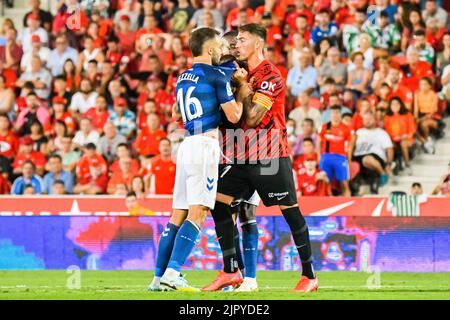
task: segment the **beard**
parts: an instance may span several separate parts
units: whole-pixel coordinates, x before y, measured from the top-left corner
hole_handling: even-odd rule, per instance
[[[211,56],[211,59],[212,65],[217,66],[221,65],[220,64],[221,59],[220,55],[217,55],[215,54]]]

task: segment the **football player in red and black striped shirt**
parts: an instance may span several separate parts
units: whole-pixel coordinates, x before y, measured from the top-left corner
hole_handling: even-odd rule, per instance
[[[239,55],[239,59],[248,63],[248,82],[240,81],[240,93],[247,97],[244,101],[244,114],[240,129],[235,130],[236,147],[235,156],[235,164],[225,167],[219,174],[219,178],[216,204],[212,212],[216,220],[222,227],[222,237],[233,238],[233,222],[231,218],[231,206],[235,205],[243,199],[247,198],[256,190],[262,199],[265,206],[278,206],[289,225],[302,262],[302,277],[293,291],[306,292],[315,291],[318,287],[318,281],[313,269],[311,248],[308,229],[306,222],[299,209],[297,202],[291,160],[290,162],[284,111],[285,86],[279,71],[275,66],[265,59],[263,54],[266,36],[266,29],[256,24],[250,24],[240,27],[236,45]],[[231,239],[227,248],[222,247],[225,265],[224,270],[212,284],[203,290],[220,290],[219,286],[239,273],[236,262],[234,243]]]

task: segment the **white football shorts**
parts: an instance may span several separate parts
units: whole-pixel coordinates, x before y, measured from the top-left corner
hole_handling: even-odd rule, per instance
[[[217,139],[201,135],[187,136],[180,145],[178,150],[176,164],[176,174],[173,198],[173,209],[181,209],[188,210],[191,205],[202,205],[213,209],[215,203],[217,190],[218,170],[221,150]]]

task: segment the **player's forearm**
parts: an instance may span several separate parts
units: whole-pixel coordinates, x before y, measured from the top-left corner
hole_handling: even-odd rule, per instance
[[[179,111],[177,103],[174,103],[173,107],[172,105],[172,117],[175,121],[179,121],[181,118],[182,117],[180,112]]]

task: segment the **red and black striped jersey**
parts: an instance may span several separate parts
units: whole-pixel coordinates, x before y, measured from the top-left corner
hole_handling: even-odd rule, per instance
[[[287,141],[287,137],[284,106],[285,102],[285,85],[278,68],[267,60],[263,60],[259,65],[248,73],[248,81],[252,85],[254,93],[252,101],[268,109],[261,122],[256,128],[249,128],[243,120],[241,127],[243,130],[245,145],[242,143],[242,139],[238,138],[236,151],[238,160],[252,161],[287,157],[289,156],[289,149]]]

